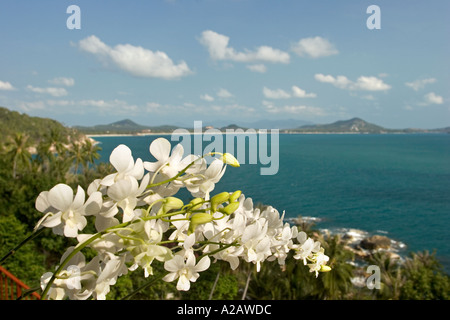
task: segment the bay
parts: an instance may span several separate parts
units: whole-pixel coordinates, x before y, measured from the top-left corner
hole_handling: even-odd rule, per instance
[[[247,197],[252,197],[255,203],[267,204],[285,212],[287,218],[301,216],[320,218],[317,227],[330,229],[347,228],[361,229],[370,233],[385,234],[391,238],[406,244],[406,251],[436,250],[436,255],[449,273],[450,269],[450,239],[448,229],[450,225],[450,134],[391,134],[375,135],[353,134],[279,134],[279,144],[268,147],[273,152],[279,152],[279,169],[275,175],[261,175],[261,168],[269,166],[260,162],[256,164],[243,163],[239,168],[228,167],[224,176],[216,186],[215,192],[242,190]],[[149,161],[155,161],[149,152],[149,143],[160,136],[130,136],[94,137],[102,148],[100,161],[109,161],[110,152],[119,144],[126,144],[132,151],[134,157]],[[203,148],[211,142],[203,141]],[[188,197],[187,193],[181,192],[181,196]],[[163,136],[170,141],[171,135]]]

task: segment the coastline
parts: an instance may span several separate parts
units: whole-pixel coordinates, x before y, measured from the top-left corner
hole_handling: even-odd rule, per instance
[[[208,130],[200,132],[191,132],[175,133],[178,135],[190,134],[191,135],[206,134],[204,135],[226,134],[241,135],[265,133],[271,133],[271,130],[278,130],[278,134],[287,134],[310,135],[314,134],[319,135],[384,135],[395,134],[393,135],[402,134],[410,135],[435,134],[447,134],[440,132],[383,132],[379,133],[363,132],[299,132],[281,131],[278,129],[257,129],[259,130],[251,129],[255,131],[245,132],[229,132],[225,131],[215,132],[208,132]],[[156,132],[154,133],[110,133],[88,134],[84,134],[87,138],[104,137],[111,137],[134,136],[166,136],[174,134],[173,132]],[[260,130],[266,130],[262,132]]]

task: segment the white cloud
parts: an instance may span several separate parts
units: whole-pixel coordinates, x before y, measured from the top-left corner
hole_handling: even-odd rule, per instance
[[[300,40],[296,43],[291,46],[291,48],[297,55],[302,56],[308,56],[312,58],[318,58],[337,54],[339,53],[335,46],[326,39],[316,36],[318,37],[305,38]]]
[[[425,79],[422,79],[411,82],[406,82],[405,85],[409,87],[410,87],[416,91],[417,91],[423,88],[428,84],[435,83],[437,80],[434,78],[429,78]]]
[[[263,73],[265,73],[267,70],[266,66],[263,64],[255,64],[251,65],[247,65],[246,67],[250,70],[254,72]]]
[[[47,87],[43,88],[39,87],[34,87],[30,85],[26,86],[27,90],[37,93],[48,94],[52,96],[57,97],[66,96],[68,93],[66,89],[65,88]]]
[[[383,91],[388,90],[392,87],[391,86],[384,83],[381,79],[372,76],[370,77],[362,76],[357,79],[357,81],[354,85],[356,90],[377,91]]]
[[[69,106],[90,107],[94,107],[100,110],[104,110],[113,111],[116,113],[116,111],[124,111],[137,110],[137,105],[130,105],[127,101],[116,99],[112,100],[94,99],[72,100],[59,100],[47,100],[45,105],[52,106]]]
[[[231,115],[236,115],[237,112],[241,115],[253,115],[256,110],[253,108],[238,104],[227,104],[223,105],[215,104],[197,104],[186,102],[180,105],[165,104],[161,104],[156,102],[148,102],[144,110],[147,112],[154,114],[156,113],[166,115],[172,113],[176,113],[180,115],[188,114],[187,115],[197,114],[201,116],[205,116],[209,117],[213,113],[220,113],[221,116],[228,114]]]
[[[352,83],[347,77],[343,76],[337,76],[336,78],[330,75],[317,74],[314,76],[316,80],[320,82],[333,84],[335,86],[341,89],[345,89],[349,88]]]
[[[12,83],[8,82],[0,81],[0,90],[11,91],[16,89],[10,84]]]
[[[213,111],[219,112],[222,114],[234,114],[239,113],[240,115],[245,114],[252,113],[256,111],[254,108],[248,107],[243,105],[235,104],[229,104],[224,106],[220,105],[215,105],[211,107]]]
[[[326,116],[327,114],[322,108],[318,107],[309,106],[301,105],[292,105],[276,106],[268,101],[263,101],[263,105],[265,106],[267,112],[273,114],[277,114],[282,113],[299,115],[306,116]]]
[[[75,84],[75,80],[72,78],[62,77],[58,77],[48,81],[50,83],[56,85],[61,85],[69,87],[73,86]]]
[[[317,95],[314,93],[308,93],[304,90],[294,85],[291,89],[292,89],[292,93],[290,93],[284,90],[280,89],[273,90],[266,87],[263,88],[263,94],[265,98],[272,99],[287,99],[292,97],[301,98],[315,98]]]
[[[77,102],[76,104],[82,106],[95,107],[101,110],[112,112],[115,114],[123,114],[129,112],[138,110],[138,107],[135,105],[131,105],[126,101],[117,99],[111,100],[104,100],[100,99],[98,100],[90,99],[82,100]]]
[[[232,94],[227,90],[223,88],[222,88],[217,92],[217,96],[221,98],[229,98],[233,97],[233,94]]]
[[[154,52],[148,49],[128,44],[120,44],[113,47],[108,46],[95,36],[93,35],[79,41],[79,48],[84,51],[93,54],[105,63],[111,63],[120,69],[134,76],[168,79],[176,79],[188,75],[192,73],[185,61],[182,61],[175,65],[166,53],[159,51]]]
[[[268,46],[261,46],[252,51],[246,49],[240,52],[229,46],[229,37],[210,30],[207,30],[202,32],[199,42],[207,48],[211,58],[214,60],[228,60],[238,62],[249,62],[262,61],[276,63],[289,63],[290,57],[288,53]]]
[[[35,110],[44,110],[46,107],[46,105],[44,101],[20,101],[16,103],[17,108],[18,108],[26,112],[29,112]]]
[[[360,76],[355,83],[346,77],[341,75],[334,77],[330,75],[317,74],[314,76],[317,81],[325,83],[329,83],[340,89],[351,90],[377,91],[384,91],[388,90],[392,87],[382,81],[384,80],[371,76],[370,77],[364,76]]]
[[[207,94],[203,94],[205,95],[201,95],[200,98],[203,100],[212,102],[210,101],[214,101],[214,98],[211,96]]]
[[[294,97],[303,98],[314,98],[318,96],[314,93],[308,93],[304,90],[294,85],[293,87],[292,85],[292,89],[293,95]]]
[[[287,92],[281,89],[272,90],[266,87],[264,87],[263,90],[263,94],[266,98],[273,99],[286,99],[291,97],[291,95]]]
[[[427,94],[424,96],[426,104],[443,104],[443,97],[435,94],[434,92],[431,92]]]

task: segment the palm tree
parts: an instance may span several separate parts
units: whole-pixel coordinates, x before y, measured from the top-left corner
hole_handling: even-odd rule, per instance
[[[102,150],[96,143],[93,143],[93,140],[88,138],[84,141],[83,148],[83,154],[85,155],[85,159],[86,163],[90,163],[93,165],[95,164],[95,160],[98,160],[100,157],[99,151]]]
[[[32,166],[31,165],[31,154],[29,151],[29,147],[31,147],[31,144],[29,140],[29,136],[23,133],[18,132],[7,142],[6,147],[8,151],[8,154],[12,157],[13,161],[13,170],[12,175],[15,180],[17,173],[17,168],[18,164],[22,164],[28,167]]]
[[[57,175],[56,173],[59,167],[65,167],[60,164],[62,159],[57,159],[63,157],[56,157],[59,156],[63,156],[67,151],[66,142],[67,144],[67,138],[62,133],[61,129],[53,127],[43,135],[37,147],[37,157],[36,159],[39,163],[41,167],[43,172],[50,173],[53,175]]]
[[[64,154],[67,150],[66,145],[68,141],[67,142],[67,137],[63,135],[63,133],[61,129],[53,128],[51,128],[49,133],[47,136],[47,138],[50,143],[50,147],[52,152],[55,153],[59,155]]]
[[[369,263],[377,266],[380,268],[381,276],[381,290],[374,292],[378,297],[384,299],[399,299],[401,292],[401,288],[404,283],[405,279],[402,270],[400,262],[398,259],[392,259],[390,255],[384,252],[377,252],[370,256]]]
[[[321,283],[321,290],[319,290],[319,298],[324,299],[345,299],[349,294],[353,286],[351,280],[353,276],[353,272],[355,267],[348,262],[354,259],[354,255],[351,251],[347,250],[339,235],[335,235],[321,241],[321,242],[326,254],[330,259],[327,265],[333,269],[329,272],[321,274],[317,280]]]
[[[85,165],[85,154],[83,149],[80,143],[79,142],[75,142],[72,146],[71,150],[71,154],[70,158],[75,161],[75,166],[74,173],[77,174],[78,174],[78,169],[80,164]]]

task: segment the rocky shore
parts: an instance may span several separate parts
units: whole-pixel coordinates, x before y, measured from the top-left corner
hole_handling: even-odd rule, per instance
[[[406,245],[400,241],[392,239],[387,236],[385,231],[374,232],[370,232],[363,230],[351,228],[337,228],[321,229],[319,228],[320,233],[325,237],[339,235],[346,249],[354,253],[356,260],[365,260],[373,254],[377,252],[385,252],[392,259],[404,260],[402,256],[406,251]],[[289,223],[297,225],[303,229],[307,229],[310,228],[321,221],[321,219],[316,217],[300,217],[287,219]]]
[[[317,236],[320,237],[320,235],[326,238],[332,236],[338,235],[343,243],[345,249],[351,251],[354,255],[354,259],[346,262],[355,266],[354,276],[351,280],[352,284],[357,287],[362,288],[366,287],[366,281],[371,274],[366,271],[370,264],[369,259],[372,255],[378,252],[383,252],[392,260],[401,263],[405,262],[405,257],[407,252],[406,245],[400,241],[389,238],[386,231],[369,232],[364,230],[349,228],[334,228],[324,229],[319,227]],[[299,226],[302,230],[315,229],[315,224],[320,223],[321,219],[316,217],[300,217],[286,219],[290,224]]]

